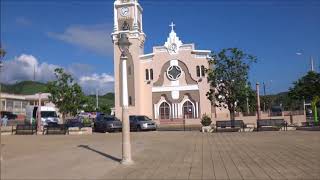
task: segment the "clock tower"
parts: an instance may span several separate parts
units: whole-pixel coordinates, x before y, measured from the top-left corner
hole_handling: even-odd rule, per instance
[[[142,71],[144,71],[141,66],[139,59],[140,56],[144,54],[144,49],[145,35],[143,31],[142,20],[142,14],[143,10],[138,1],[139,0],[115,0],[114,5],[114,30],[112,34],[112,38],[114,47],[114,58],[115,90],[115,114],[117,117],[121,117],[122,109],[122,98],[127,98],[128,106],[128,110],[129,114],[136,114],[143,113],[141,109],[142,105],[139,103],[143,102],[143,88]],[[128,58],[126,65],[126,72],[127,78],[122,78],[122,73],[123,67],[120,58],[121,52],[117,44],[120,34],[126,34],[131,44],[131,45],[127,54]],[[123,91],[122,86],[122,81],[126,81],[128,93],[127,91],[128,97],[123,97],[121,92]]]

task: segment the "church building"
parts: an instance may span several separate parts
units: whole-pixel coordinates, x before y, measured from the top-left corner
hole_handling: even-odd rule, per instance
[[[126,66],[126,70],[127,92],[128,111],[129,115],[145,115],[159,123],[180,121],[185,118],[188,124],[199,124],[202,116],[204,114],[214,117],[217,109],[212,105],[205,95],[209,90],[210,86],[207,80],[205,69],[209,67],[208,60],[211,51],[207,50],[197,50],[194,43],[184,43],[178,36],[174,29],[175,24],[171,23],[166,42],[161,45],[153,47],[153,52],[148,54],[144,54],[144,44],[146,40],[146,35],[143,30],[143,9],[137,0],[116,0],[114,3],[114,29],[112,36],[114,47],[115,98],[115,115],[120,118],[122,113],[122,68],[121,59],[120,61],[121,52],[117,44],[120,33],[125,33],[131,44],[128,55]]]

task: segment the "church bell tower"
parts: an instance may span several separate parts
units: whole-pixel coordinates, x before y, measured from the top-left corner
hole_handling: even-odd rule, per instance
[[[114,47],[114,70],[115,82],[114,86],[115,98],[115,114],[117,117],[121,117],[122,109],[122,93],[122,71],[123,67],[120,61],[121,52],[117,44],[120,34],[126,34],[131,44],[127,53],[128,60],[126,64],[127,78],[125,78],[127,81],[128,97],[128,106],[129,114],[139,114],[141,106],[139,104],[142,99],[142,95],[139,93],[143,85],[142,86],[143,80],[139,77],[143,77],[140,74],[143,70],[140,64],[139,59],[140,55],[144,55],[144,49],[145,35],[143,31],[142,20],[142,14],[143,10],[138,1],[139,0],[115,0],[114,5],[114,29],[112,35],[112,39]]]

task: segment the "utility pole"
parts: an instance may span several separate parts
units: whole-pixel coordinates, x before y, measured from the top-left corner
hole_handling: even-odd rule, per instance
[[[266,112],[266,86],[264,81],[263,83],[264,97],[264,104],[263,104],[264,106],[263,109],[264,107],[263,112]]]
[[[312,55],[310,58],[311,67],[311,71],[315,72],[314,67],[314,61]]]
[[[34,82],[36,79],[36,68],[34,64],[34,66],[33,79]]]
[[[260,86],[259,82],[257,82],[256,85],[256,89],[257,103],[257,119],[260,120],[261,119],[261,115],[260,102],[260,88],[259,90]]]
[[[97,88],[96,90],[96,110],[98,110],[99,106],[99,93]]]

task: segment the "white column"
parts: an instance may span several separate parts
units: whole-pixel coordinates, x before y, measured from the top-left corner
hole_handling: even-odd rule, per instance
[[[118,31],[118,20],[117,16],[118,12],[117,14],[116,3],[118,1],[115,1],[114,6],[114,31]]]
[[[123,105],[124,107],[128,107],[128,93],[127,72],[127,57],[121,57],[122,67],[122,91]]]
[[[173,104],[172,102],[172,118],[175,118],[176,111],[175,106],[174,102]]]
[[[199,118],[199,104],[200,103],[196,102],[196,118]]]
[[[138,12],[137,1],[135,1],[135,5],[134,10],[135,15],[133,16],[135,16],[134,19],[134,25],[133,23],[134,30],[138,30]]]
[[[124,164],[132,164],[131,151],[130,132],[129,116],[128,109],[128,95],[127,76],[127,57],[121,57],[122,69],[122,102],[123,100],[122,109],[122,159],[121,163]]]
[[[141,32],[143,32],[143,18],[142,20],[143,16],[141,13],[140,17],[140,21],[141,25],[140,23],[141,27]]]
[[[181,118],[182,117],[182,113],[181,106],[182,105],[178,104],[178,118]]]
[[[154,118],[157,119],[158,119],[157,105],[158,104],[154,104]]]
[[[193,107],[193,118],[197,117],[196,116],[196,109],[195,105],[193,105],[194,109]]]

